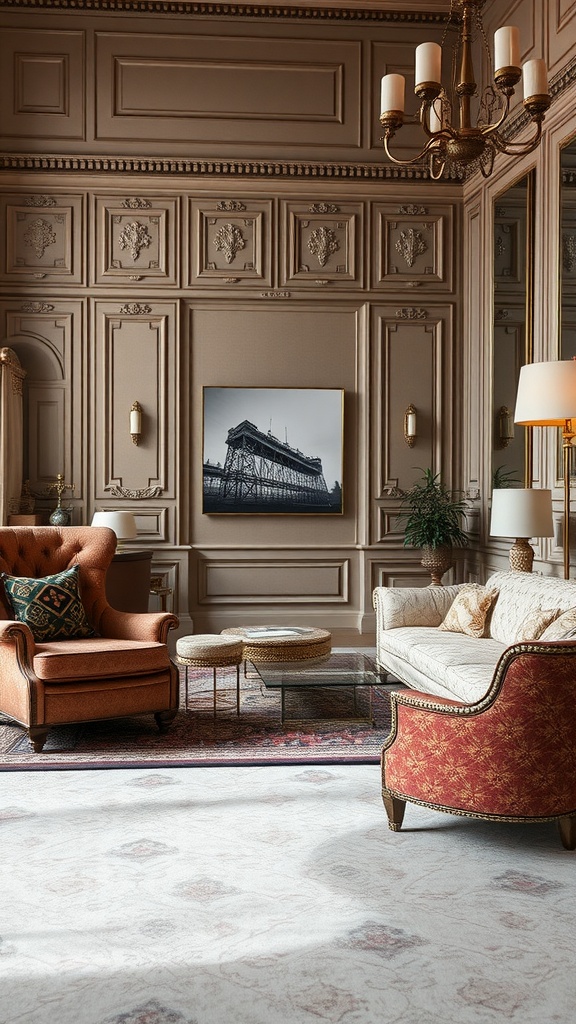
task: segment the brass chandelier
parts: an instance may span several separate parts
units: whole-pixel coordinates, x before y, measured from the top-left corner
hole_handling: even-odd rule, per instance
[[[458,24],[458,39],[452,56],[452,85],[449,95],[441,84],[442,46],[434,42],[424,42],[416,48],[414,92],[420,101],[418,120],[429,140],[414,159],[399,160],[390,153],[389,142],[404,122],[405,98],[405,78],[399,74],[387,74],[381,79],[381,122],[384,132],[383,143],[386,154],[393,163],[408,166],[428,158],[431,178],[439,179],[448,165],[460,172],[478,166],[485,178],[492,173],[496,152],[523,155],[532,152],[540,142],[544,115],[551,103],[545,62],[540,59],[528,60],[520,67],[519,30],[513,26],[499,27],[494,36],[494,80],[484,90],[479,102],[476,124],[472,125],[471,102],[478,88],[474,78],[472,47],[474,31],[479,31],[490,68],[491,60],[480,12],[484,0],[452,0],[443,42],[450,24]],[[521,142],[512,142],[504,136],[502,129],[509,114],[514,88],[523,78],[523,107],[536,127],[531,139]]]

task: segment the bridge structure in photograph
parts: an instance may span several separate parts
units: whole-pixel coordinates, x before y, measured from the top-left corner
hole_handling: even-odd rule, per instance
[[[331,497],[324,478],[321,459],[308,456],[272,435],[271,431],[264,433],[247,419],[227,431],[227,452],[224,467],[211,476],[211,485],[208,489],[209,504],[217,505],[217,511],[331,511]],[[216,492],[216,475],[218,479],[218,487]]]

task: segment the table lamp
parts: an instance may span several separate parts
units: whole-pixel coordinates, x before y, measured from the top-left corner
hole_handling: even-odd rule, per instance
[[[126,511],[99,511],[94,513],[91,525],[108,527],[114,531],[117,537],[117,552],[123,551],[123,541],[128,540],[134,540],[137,536],[137,531],[134,513]]]
[[[570,579],[570,455],[573,439],[576,435],[576,359],[533,363],[522,366],[520,372],[514,421],[523,426],[554,426],[562,428],[563,450],[564,506],[563,538],[564,578]]]
[[[535,553],[529,542],[530,537],[547,537],[555,535],[552,510],[552,496],[550,490],[538,489],[503,488],[492,491],[492,505],[490,535],[497,537],[516,537],[515,542],[510,550],[509,557],[511,569],[515,571],[531,572]]]

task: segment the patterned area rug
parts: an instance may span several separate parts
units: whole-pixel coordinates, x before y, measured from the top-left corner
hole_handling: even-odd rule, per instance
[[[169,730],[160,734],[151,715],[51,729],[42,754],[34,753],[23,729],[5,720],[0,720],[0,770],[69,769],[94,768],[292,764],[378,763],[383,742],[390,729],[389,686],[358,688],[355,710],[351,689],[335,687],[291,692],[286,695],[286,721],[281,724],[280,693],[276,690],[267,690],[256,676],[241,677],[240,715],[236,708],[236,672],[232,669],[218,671],[217,712],[214,716],[212,677],[203,671],[189,670],[189,711],[185,710],[184,677],[181,681],[181,707]]]

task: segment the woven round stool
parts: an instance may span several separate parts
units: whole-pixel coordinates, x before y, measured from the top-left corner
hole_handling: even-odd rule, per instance
[[[240,679],[239,666],[243,659],[243,644],[240,639],[213,634],[183,636],[176,641],[176,661],[185,667],[185,709],[189,711],[188,671],[189,667],[200,668],[211,668],[213,672],[213,713],[216,718],[217,700],[217,668],[232,666],[236,666],[236,713],[240,714]]]

